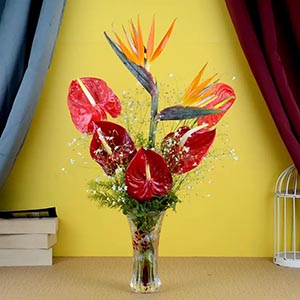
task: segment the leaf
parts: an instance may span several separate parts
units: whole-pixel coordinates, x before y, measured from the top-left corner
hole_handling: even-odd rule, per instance
[[[122,52],[119,48],[110,38],[107,34],[108,33],[104,32],[105,36],[107,39],[110,45],[114,51],[123,63],[127,68],[137,79],[141,84],[147,91],[148,93],[152,94],[153,90],[155,89],[155,85],[153,81],[152,75],[144,68],[136,64],[128,59]]]
[[[173,106],[164,109],[160,112],[157,114],[156,118],[158,121],[173,120],[181,120],[197,118],[213,114],[217,114],[222,112],[222,110],[209,109],[205,108],[193,107],[177,106]]]

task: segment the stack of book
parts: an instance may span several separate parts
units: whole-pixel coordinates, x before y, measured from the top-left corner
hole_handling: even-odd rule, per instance
[[[14,211],[0,211],[0,266],[35,266],[52,265],[52,246],[57,242],[58,219],[54,208],[48,208],[46,209]]]

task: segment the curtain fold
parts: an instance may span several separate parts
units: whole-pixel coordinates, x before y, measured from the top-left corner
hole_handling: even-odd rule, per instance
[[[65,0],[43,0],[38,1],[24,0],[5,0],[0,6],[0,38],[1,42],[0,51],[0,188],[2,187],[13,166],[17,156],[22,146],[29,128],[45,79],[48,68],[51,62],[52,55],[60,25],[65,3]]]
[[[282,139],[299,173],[300,171],[300,102],[299,98],[300,92],[300,20],[299,16],[300,8],[300,1],[292,0],[281,1],[273,0],[225,0],[230,15],[242,48],[274,121]]]
[[[26,0],[24,1],[11,1],[13,2],[6,1],[6,5],[3,8],[0,26],[0,38],[1,42],[0,53],[0,67],[1,65],[0,74],[0,135],[3,132],[17,92],[18,88],[19,87],[25,70],[27,66],[28,58],[26,54],[29,52],[25,50],[31,47],[32,41],[27,38],[28,31],[28,22],[36,26],[37,18],[29,22],[30,6],[30,0]],[[36,10],[39,14],[39,9]]]

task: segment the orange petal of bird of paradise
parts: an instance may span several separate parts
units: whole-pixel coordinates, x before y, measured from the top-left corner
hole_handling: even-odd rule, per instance
[[[199,84],[200,81],[202,77],[207,64],[206,63],[193,80],[187,89],[183,97],[184,105],[190,105],[197,106],[197,102],[202,99],[206,97],[210,96],[210,93],[207,93],[207,89],[209,84],[211,81],[217,74],[215,74],[201,83]]]
[[[154,61],[162,52],[164,50],[173,30],[175,23],[176,19],[172,22],[168,30],[154,51],[155,24],[155,21],[154,16],[152,22],[150,29],[149,35],[146,49],[143,39],[140,21],[138,17],[137,22],[137,30],[132,21],[131,20],[130,29],[130,37],[124,29],[124,31],[127,42],[127,47],[125,44],[117,33],[114,33],[117,40],[119,46],[124,55],[130,60],[138,65],[143,66],[148,66],[150,62]]]

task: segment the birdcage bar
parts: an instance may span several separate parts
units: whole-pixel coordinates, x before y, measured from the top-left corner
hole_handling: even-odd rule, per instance
[[[292,233],[293,231],[293,239],[292,237],[293,245],[293,259],[296,259],[296,200],[294,196],[292,200],[293,202],[293,229]]]
[[[283,215],[284,221],[284,232],[283,230],[284,238],[283,237],[284,244],[284,257],[286,260],[287,247],[286,249],[287,238],[286,219],[286,198],[285,196],[283,201],[284,211]]]
[[[296,249],[299,243],[297,240],[297,233],[298,229],[296,225],[300,224],[297,220],[297,199],[300,199],[299,179],[299,175],[294,165],[292,166],[282,172],[278,178],[276,184],[274,196],[274,255],[273,260],[275,264],[290,267],[300,267],[300,249]]]

